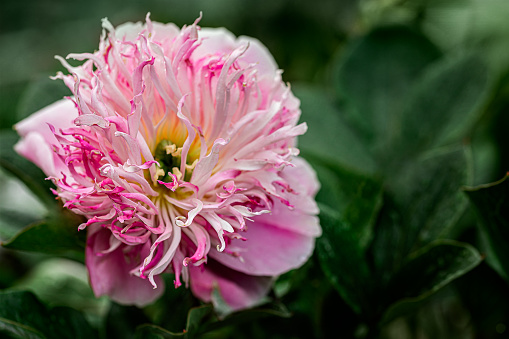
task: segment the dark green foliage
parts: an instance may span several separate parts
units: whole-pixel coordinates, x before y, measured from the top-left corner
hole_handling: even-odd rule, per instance
[[[507,280],[509,280],[509,184],[508,175],[501,180],[497,182],[472,188],[465,189],[465,192],[476,207],[480,222],[482,232],[485,233],[489,246],[488,262]]]
[[[85,319],[82,314],[70,308],[59,307],[49,310],[37,300],[33,294],[29,292],[0,292],[0,333],[6,334],[15,338],[91,338],[97,336],[96,330],[92,329]]]

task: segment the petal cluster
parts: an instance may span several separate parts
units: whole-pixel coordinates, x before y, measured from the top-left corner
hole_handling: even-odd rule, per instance
[[[87,218],[78,229],[87,231],[86,262],[92,287],[97,296],[105,294],[118,302],[143,306],[155,300],[165,289],[159,275],[166,272],[174,273],[176,288],[185,282],[201,300],[210,301],[213,289],[218,288],[224,300],[235,310],[254,305],[268,292],[274,277],[303,264],[312,253],[315,238],[321,234],[314,197],[319,187],[314,172],[305,161],[297,157],[296,137],[306,132],[306,124],[298,124],[300,113],[298,101],[281,79],[281,73],[266,48],[254,39],[234,36],[224,29],[202,29],[195,23],[181,29],[172,24],[152,23],[147,15],[146,23],[128,23],[115,28],[105,19],[98,52],[67,55],[84,63],[75,68],[59,57],[68,74],[58,73],[55,78],[62,79],[72,92],[72,96],[49,106],[15,126],[22,138],[16,146],[17,151],[38,165],[56,183],[55,193],[68,209]]]

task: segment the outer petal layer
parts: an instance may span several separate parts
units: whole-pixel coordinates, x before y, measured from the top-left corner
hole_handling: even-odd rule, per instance
[[[232,269],[248,274],[262,276],[270,276],[279,275],[290,270],[301,266],[311,256],[314,246],[314,238],[281,228],[273,224],[255,221],[255,223],[246,225],[249,227],[248,231],[242,234],[247,240],[234,239],[229,246],[230,250],[239,253],[239,257],[211,250],[208,254],[216,260]]]
[[[64,99],[50,105],[37,112],[15,125],[14,127],[21,137],[20,141],[15,145],[15,149],[18,153],[31,161],[43,170],[46,175],[51,176],[60,177],[61,172],[67,173],[68,169],[64,163],[52,149],[54,147],[59,148],[60,144],[51,130],[49,125],[53,126],[56,130],[65,129],[73,126],[74,119],[78,116],[78,112],[71,100]]]
[[[255,221],[274,225],[280,228],[300,234],[312,237],[318,237],[322,234],[317,215],[319,210],[314,198],[320,187],[315,171],[311,167],[303,158],[294,158],[292,162],[295,166],[285,168],[280,174],[288,183],[294,194],[288,194],[289,203],[295,208],[290,209],[278,201],[274,201],[275,205],[270,214],[264,214],[257,217]]]
[[[261,277],[247,275],[227,268],[211,259],[207,264],[197,267],[192,267],[189,272],[192,292],[199,298],[206,302],[211,302],[213,289],[218,288],[224,301],[234,310],[237,310],[255,306],[268,292],[273,281],[272,277],[259,276]]]
[[[78,117],[78,111],[71,100],[67,99],[62,99],[44,108],[18,123],[14,127],[21,137],[25,137],[30,133],[37,133],[41,135],[47,144],[54,145],[60,145],[48,125],[54,126],[56,130],[65,129],[72,127],[74,127],[73,120]]]
[[[134,247],[129,247],[122,245],[108,253],[103,253],[110,248],[110,241],[111,233],[108,229],[99,228],[95,230],[89,229],[86,251],[86,263],[92,288],[96,296],[108,295],[113,300],[121,304],[129,305],[133,304],[141,307],[151,303],[161,296],[164,291],[164,286],[159,277],[155,277],[159,287],[154,289],[148,280],[131,275],[129,272],[139,265],[139,261],[148,256],[149,250],[148,246],[142,245]]]

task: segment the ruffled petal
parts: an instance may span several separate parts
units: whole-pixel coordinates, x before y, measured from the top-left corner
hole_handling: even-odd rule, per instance
[[[190,275],[190,286],[194,295],[206,302],[211,302],[213,289],[218,288],[221,295],[224,300],[234,311],[255,306],[267,295],[274,278],[263,276],[253,276],[241,273],[223,266],[211,259],[208,263],[197,267],[191,266],[189,271]]]
[[[215,51],[229,54],[238,47],[249,44],[249,47],[243,55],[242,54],[241,60],[247,64],[256,63],[256,67],[260,75],[273,75],[278,68],[274,59],[265,46],[259,41],[259,40],[241,35],[237,40],[232,33],[223,28],[202,28],[200,32],[200,36],[203,40],[201,45],[193,52],[193,59],[197,60],[210,54],[210,51]]]
[[[254,221],[274,225],[280,228],[312,237],[319,237],[321,234],[321,229],[317,215],[319,210],[314,198],[320,187],[315,171],[311,167],[303,158],[293,158],[292,163],[296,166],[292,167],[287,167],[281,172],[280,176],[287,181],[288,185],[295,192],[286,194],[289,202],[295,208],[291,209],[277,200],[276,200],[270,214],[264,214],[256,217]]]
[[[106,229],[99,228],[94,230],[89,230],[87,241],[86,254],[86,264],[89,274],[89,278],[94,294],[98,297],[103,295],[107,295],[113,300],[121,304],[129,305],[133,304],[140,307],[150,304],[162,295],[164,291],[164,285],[159,277],[155,277],[158,288],[154,289],[148,280],[130,274],[129,272],[138,266],[140,261],[148,255],[149,251],[148,243],[134,247],[122,245],[110,252],[110,240],[111,232]]]

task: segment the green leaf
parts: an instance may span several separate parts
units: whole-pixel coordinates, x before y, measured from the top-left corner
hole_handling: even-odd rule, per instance
[[[47,338],[43,334],[32,327],[16,321],[11,321],[11,320],[0,317],[0,333],[9,334],[13,337],[18,338],[36,339],[40,339]]]
[[[464,55],[460,57],[441,60],[426,69],[415,87],[408,95],[408,100],[404,108],[401,125],[401,137],[394,142],[394,148],[400,146],[400,159],[435,146],[444,145],[459,141],[471,130],[474,124],[479,118],[488,93],[489,82],[487,68],[480,59],[472,55]]]
[[[365,257],[354,232],[343,222],[340,214],[327,206],[321,205],[320,220],[322,226],[323,234],[317,241],[317,250],[321,265],[325,274],[344,300],[350,305],[355,312],[368,311],[370,291],[369,285],[370,279],[370,271]]]
[[[301,289],[304,284],[309,282],[309,277],[316,274],[312,270],[316,270],[316,265],[314,260],[311,258],[299,268],[290,271],[283,274],[279,276],[275,282],[273,287],[273,291],[275,296],[278,300],[282,298],[289,293],[295,292]]]
[[[22,292],[0,292],[0,333],[8,334],[15,337],[30,338],[90,338],[97,337],[97,333],[89,326],[82,314],[73,309],[65,307],[60,307],[49,310],[35,298],[31,292],[20,291]]]
[[[231,313],[221,320],[214,312],[215,308],[211,304],[204,305],[190,309],[188,313],[186,327],[184,331],[180,332],[174,332],[160,326],[152,324],[143,324],[136,329],[136,338],[184,338],[188,339],[200,337],[201,334],[249,321],[269,316],[275,316],[288,318],[290,314],[286,308],[280,303],[270,303],[259,307]]]
[[[209,323],[205,328],[206,331],[209,331],[224,327],[251,321],[262,318],[272,316],[284,318],[288,318],[292,315],[288,310],[282,303],[278,302],[271,302],[261,306],[231,313],[222,320]]]
[[[463,277],[454,282],[454,287],[461,298],[461,303],[468,311],[470,318],[470,324],[474,326],[477,338],[502,338],[507,335],[507,330],[503,333],[500,328],[500,324],[505,324],[509,318],[509,303],[501,301],[509,300],[509,290],[507,282],[484,261],[480,265]]]
[[[137,333],[138,328],[152,321],[148,318],[143,309],[133,306],[121,305],[111,301],[110,307],[105,319],[103,332],[105,333],[105,338],[114,338],[131,339],[137,337]]]
[[[283,325],[278,327],[278,333],[283,334],[279,336],[273,335],[278,338],[294,337],[313,338],[328,337],[324,335],[325,328],[323,328],[324,321],[331,318],[336,319],[337,314],[356,316],[353,310],[341,297],[325,275],[319,261],[318,250],[315,250],[315,252],[308,262],[301,268],[293,272],[295,275],[291,277],[290,284],[290,291],[280,299],[292,313],[292,318],[287,320],[279,319],[273,319],[273,321]]]
[[[331,208],[336,210],[341,217],[341,221],[344,227],[354,236],[356,244],[362,250],[366,249],[372,240],[374,224],[382,203],[382,193],[383,195],[382,183],[371,177],[350,171],[338,166],[323,166],[315,163],[314,167],[322,186],[316,198],[318,202]]]
[[[458,220],[466,209],[467,201],[459,188],[472,181],[470,153],[462,146],[455,146],[432,151],[425,154],[402,170],[389,184],[389,189],[393,194],[397,202],[403,209],[407,225],[414,234],[412,238],[419,245],[425,244],[437,238],[447,236],[450,229]]]
[[[11,210],[0,208],[0,241],[5,241],[12,238],[17,233],[24,227],[36,221],[33,217],[15,210]]]
[[[64,306],[71,307],[79,311],[84,313],[91,324],[97,327],[102,323],[105,314],[109,307],[109,301],[106,297],[98,298],[95,297],[88,281],[87,272],[85,265],[75,261],[62,258],[47,258],[34,267],[19,281],[12,285],[11,289],[20,290],[28,290],[34,293],[40,301],[49,307],[60,306]]]
[[[385,284],[404,262],[409,254],[437,239],[447,237],[450,232],[464,212],[468,202],[462,193],[460,188],[471,180],[470,170],[471,166],[468,155],[464,148],[454,147],[438,149],[423,155],[414,161],[402,166],[398,171],[393,173],[386,183],[387,195],[384,200],[385,204],[381,211],[379,221],[375,229],[375,236],[371,250],[375,267],[381,281],[381,285]]]
[[[383,27],[375,30],[347,49],[340,60],[334,74],[336,89],[339,97],[343,99],[345,107],[345,117],[361,138],[367,142],[367,146],[377,156],[377,160],[384,162],[390,147],[390,143],[399,132],[401,125],[402,113],[406,98],[422,70],[428,65],[440,57],[440,52],[429,40],[419,33],[404,27]]]
[[[309,85],[299,84],[294,84],[291,89],[297,97],[301,100],[301,106],[302,114],[300,120],[302,122],[306,122],[308,126],[308,131],[303,135],[299,137],[299,147],[304,157],[311,161],[315,159],[325,163],[338,164],[347,168],[352,168],[363,173],[373,173],[375,170],[375,164],[364,144],[359,139],[342,120],[341,112],[336,109],[324,89],[319,87],[313,87]]]
[[[46,176],[36,165],[18,155],[13,148],[19,138],[16,132],[12,131],[0,131],[0,166],[21,180],[40,200],[48,209],[53,209],[59,205],[50,189],[53,185],[51,181],[45,180]]]
[[[78,231],[78,226],[83,220],[78,216],[71,212],[62,209],[61,212],[49,217],[48,219],[42,222],[34,224],[24,229],[11,239],[1,245],[7,248],[25,251],[38,252],[63,256],[76,260],[83,261],[86,241],[86,234],[82,231]]]
[[[468,244],[449,240],[438,240],[412,254],[408,260],[393,278],[384,294],[384,299],[390,306],[384,314],[382,322],[384,323],[394,319],[399,316],[408,314],[408,312],[418,306],[420,302],[450,282],[468,272],[478,265],[482,261],[482,257],[477,250]]]
[[[202,306],[193,308],[189,311],[187,321],[186,329],[186,333],[191,336],[199,332],[200,328],[200,324],[204,321],[204,319],[212,314],[213,308],[209,305],[204,305]]]
[[[159,326],[151,324],[143,324],[136,328],[135,338],[140,339],[164,339],[183,338],[187,338],[186,334],[185,332],[177,333],[172,332],[165,329]]]
[[[502,179],[495,183],[464,189],[466,193],[476,208],[481,224],[482,230],[486,233],[492,256],[487,257],[488,262],[500,274],[507,280],[509,280],[509,182],[509,174]]]

